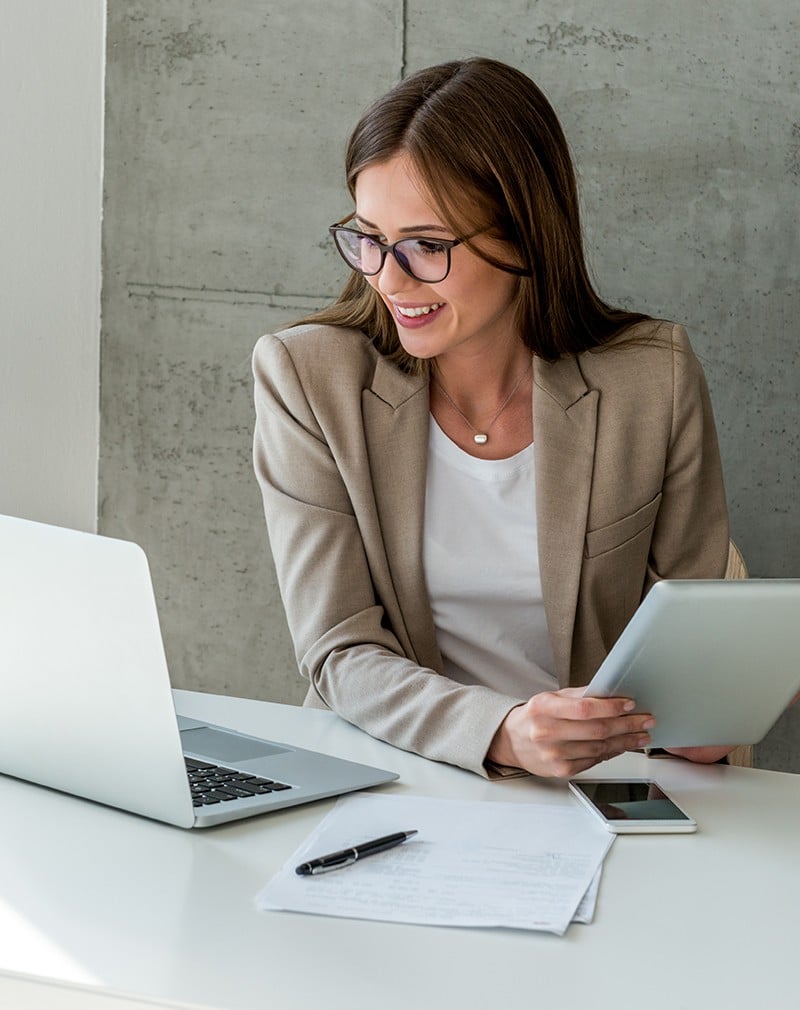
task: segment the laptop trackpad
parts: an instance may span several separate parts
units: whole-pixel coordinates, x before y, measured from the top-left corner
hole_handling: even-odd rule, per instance
[[[206,727],[182,730],[181,737],[184,750],[211,758],[217,761],[234,763],[284,753],[286,749],[257,739]]]

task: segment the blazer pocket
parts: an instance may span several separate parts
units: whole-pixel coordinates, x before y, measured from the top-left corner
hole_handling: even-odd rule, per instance
[[[634,538],[642,532],[653,526],[660,504],[662,496],[660,491],[655,498],[631,514],[611,524],[586,533],[584,555],[588,558],[592,558],[616,549]]]

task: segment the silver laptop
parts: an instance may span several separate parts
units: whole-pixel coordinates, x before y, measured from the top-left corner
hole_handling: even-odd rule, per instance
[[[396,780],[397,774],[253,736],[176,716],[148,564],[143,551],[134,543],[0,515],[0,772],[185,828],[209,826]]]
[[[800,580],[785,579],[747,580],[664,580],[654,585],[584,692],[591,696],[622,696],[635,698],[638,711],[652,713],[657,724],[650,734],[655,747],[754,744],[762,739],[800,690]]]

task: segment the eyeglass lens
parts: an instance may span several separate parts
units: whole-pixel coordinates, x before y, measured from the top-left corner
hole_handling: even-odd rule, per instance
[[[449,247],[433,240],[418,238],[409,238],[396,243],[393,248],[395,257],[402,267],[415,278],[426,283],[435,283],[444,279],[449,269]],[[337,243],[347,262],[355,269],[367,275],[374,275],[380,271],[384,254],[382,248],[369,236],[354,231],[338,230],[335,235]]]

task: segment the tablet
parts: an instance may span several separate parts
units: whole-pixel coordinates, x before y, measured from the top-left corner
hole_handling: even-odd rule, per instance
[[[652,713],[657,724],[650,732],[653,747],[753,744],[763,738],[800,689],[800,580],[746,580],[668,580],[655,583],[586,689],[586,696],[623,696],[635,699],[638,711]]]

